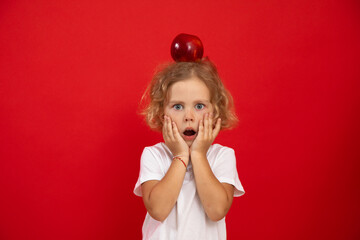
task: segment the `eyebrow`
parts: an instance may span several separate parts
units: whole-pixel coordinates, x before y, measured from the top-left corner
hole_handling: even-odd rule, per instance
[[[193,101],[197,103],[199,102],[202,103],[210,103],[210,101],[202,99],[198,99],[198,100]],[[184,102],[180,100],[179,101],[175,100],[170,101],[167,103],[171,104],[173,104],[177,103],[184,104]]]

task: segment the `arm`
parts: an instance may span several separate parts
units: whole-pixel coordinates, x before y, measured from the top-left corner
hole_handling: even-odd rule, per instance
[[[199,196],[205,211],[208,217],[213,221],[218,221],[225,217],[231,206],[233,198],[234,190],[234,186],[230,184],[224,183],[220,183],[213,173],[209,165],[206,155],[201,155],[191,154],[191,156],[195,178],[196,185]]]
[[[144,205],[151,216],[158,221],[164,221],[170,213],[176,202],[181,189],[186,171],[186,169],[181,161],[177,160],[172,162],[171,166],[161,181],[155,180],[148,181],[142,184],[142,189]],[[174,155],[181,155],[187,166],[189,159],[189,148],[178,132],[176,125],[171,122],[171,119],[165,116],[165,119],[163,129],[163,135],[165,143]]]
[[[200,121],[198,136],[191,147],[191,161],[192,161],[196,185],[199,196],[207,216],[213,221],[217,221],[224,218],[231,206],[233,198],[234,188],[231,184],[224,183],[220,183],[213,173],[206,157],[206,154],[210,146],[219,132],[221,125],[221,119],[217,120],[214,130],[213,128],[212,115],[205,114],[204,120]]]
[[[170,213],[175,204],[182,186],[182,185],[186,170],[183,165],[181,161],[173,161],[168,171],[162,180],[159,181],[155,180],[148,181],[142,184],[142,189],[144,205],[151,216],[155,219],[159,221],[164,221]]]

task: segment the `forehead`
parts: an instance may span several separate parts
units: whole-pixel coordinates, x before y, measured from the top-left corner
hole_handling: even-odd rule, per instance
[[[200,99],[210,101],[210,91],[209,89],[203,81],[196,77],[192,77],[187,79],[179,81],[171,85],[168,91],[168,100],[170,101],[174,100],[178,100],[189,99],[187,100],[196,99]]]

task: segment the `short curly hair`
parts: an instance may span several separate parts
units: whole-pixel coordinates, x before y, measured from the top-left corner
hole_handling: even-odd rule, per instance
[[[194,62],[175,62],[168,64],[160,70],[156,72],[152,80],[143,95],[141,101],[145,105],[143,108],[141,114],[144,115],[146,121],[150,128],[154,130],[161,131],[162,127],[162,122],[164,115],[164,104],[166,101],[169,87],[176,82],[188,79],[192,77],[196,77],[204,82],[210,91],[211,102],[214,107],[214,118],[221,118],[222,120],[221,129],[229,129],[234,127],[238,121],[235,111],[232,97],[228,90],[224,86],[220,78],[216,66],[207,58],[202,59],[202,60]]]

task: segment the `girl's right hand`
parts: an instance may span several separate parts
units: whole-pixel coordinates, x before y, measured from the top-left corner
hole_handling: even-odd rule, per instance
[[[176,122],[172,122],[171,118],[167,116],[164,116],[164,120],[163,127],[162,131],[164,140],[166,145],[171,151],[174,157],[175,156],[182,156],[187,159],[183,160],[186,161],[186,165],[188,163],[189,155],[190,154],[189,147],[181,136],[179,132],[175,123]]]

